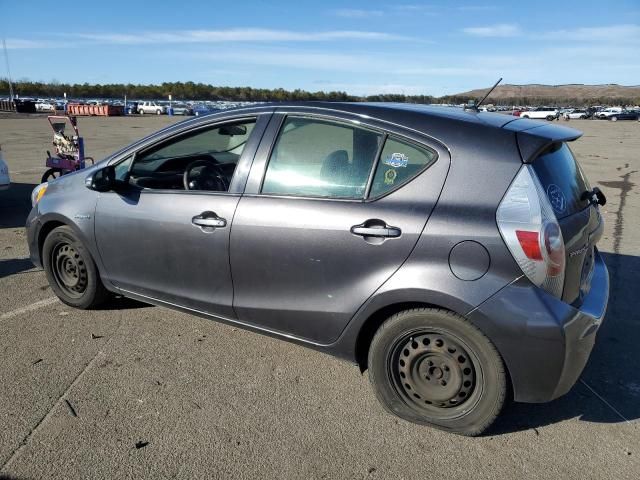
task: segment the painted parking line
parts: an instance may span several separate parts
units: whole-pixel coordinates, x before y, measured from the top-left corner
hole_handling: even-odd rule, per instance
[[[599,399],[607,406],[616,414],[628,424],[632,423],[614,407],[604,398],[599,394],[588,384],[582,379],[580,379],[580,382],[585,386]]]
[[[0,316],[0,321],[4,320],[36,310],[53,304],[58,302],[58,297],[49,297],[49,298],[35,302],[33,304],[22,307],[5,313]]]

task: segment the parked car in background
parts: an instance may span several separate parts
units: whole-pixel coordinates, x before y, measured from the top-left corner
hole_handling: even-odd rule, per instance
[[[614,113],[608,116],[608,120],[612,121],[625,120],[640,120],[640,115],[636,112],[628,110],[622,110],[618,113]]]
[[[585,119],[589,117],[590,113],[585,109],[574,109],[570,112],[566,112],[562,115],[565,120],[578,119]]]
[[[139,102],[127,100],[125,103],[124,107],[125,113],[130,115],[133,114],[138,113],[138,106]]]
[[[623,110],[622,107],[610,107],[597,111],[594,116],[594,117],[598,119],[607,119],[612,116],[621,114]]]
[[[192,109],[193,113],[193,115],[198,116],[207,115],[216,112],[217,110],[208,105],[203,103],[198,103],[200,104],[193,105]]]
[[[35,105],[36,111],[39,112],[54,113],[55,111],[55,104],[56,103],[45,100],[38,100]]]
[[[193,109],[188,105],[184,103],[176,102],[174,103],[173,103],[171,107],[174,115],[193,115]]]
[[[1,147],[0,145],[0,190],[5,190],[9,188],[11,183],[10,178],[8,165],[4,159]]]
[[[160,115],[165,113],[165,107],[157,102],[149,101],[144,101],[146,102],[139,103],[137,107],[139,114],[153,114]]]
[[[559,114],[559,110],[554,107],[537,107],[531,110],[521,112],[520,117],[522,118],[541,119],[545,119],[551,121],[558,118]]]
[[[568,392],[578,379],[588,359],[607,306],[609,287],[607,268],[596,247],[604,228],[599,206],[606,202],[598,188],[592,189],[567,143],[581,137],[574,129],[498,114],[419,105],[315,102],[255,106],[226,111],[168,127],[112,155],[99,164],[35,187],[26,228],[32,262],[44,269],[53,292],[68,306],[89,309],[118,294],[236,325],[336,355],[369,370],[370,381],[379,400],[386,410],[407,420],[461,434],[478,436],[494,422],[508,397],[523,402],[547,402]]]

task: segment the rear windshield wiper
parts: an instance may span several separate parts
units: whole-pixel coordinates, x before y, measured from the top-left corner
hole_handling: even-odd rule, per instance
[[[581,200],[585,201],[589,201],[590,204],[604,206],[606,203],[606,197],[602,191],[598,187],[594,187],[591,191],[585,191],[581,196]]]

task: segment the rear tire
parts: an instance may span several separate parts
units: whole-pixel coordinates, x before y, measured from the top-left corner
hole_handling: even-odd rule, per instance
[[[378,399],[387,411],[413,423],[432,426],[449,432],[470,436],[480,435],[491,426],[503,408],[507,390],[507,376],[500,355],[487,337],[464,318],[452,312],[440,309],[423,308],[403,311],[394,315],[385,321],[376,333],[370,346],[368,360],[369,378]]]
[[[144,109],[142,109],[139,111],[140,115],[144,115],[145,113]]]
[[[613,122],[616,122],[618,120],[617,116],[613,116],[609,119]]]
[[[43,175],[41,179],[41,183],[45,183],[54,180],[58,178],[62,175],[62,171],[59,169],[53,168],[49,168]]]
[[[51,288],[61,301],[70,306],[81,309],[90,309],[99,306],[109,297],[109,292],[105,289],[96,266],[89,252],[70,227],[65,225],[56,228],[49,233],[43,244],[42,255],[44,269]]]
[[[525,119],[531,118],[527,115],[522,115],[522,118],[527,118]]]

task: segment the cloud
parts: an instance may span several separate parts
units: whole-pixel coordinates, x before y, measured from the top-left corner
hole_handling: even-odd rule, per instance
[[[332,14],[339,17],[350,18],[358,18],[360,19],[365,18],[376,17],[380,17],[385,13],[381,10],[375,10],[353,9],[346,8],[342,9],[333,10]]]
[[[521,30],[519,26],[515,24],[495,24],[495,25],[476,27],[472,27],[461,29],[466,34],[481,37],[512,37],[521,35]]]
[[[74,37],[94,42],[110,44],[154,44],[187,43],[252,42],[320,42],[344,40],[369,40],[380,41],[403,40],[408,38],[401,36],[384,32],[349,30],[338,30],[319,32],[301,32],[286,30],[260,29],[254,28],[241,28],[239,29],[217,30],[186,30],[170,32],[158,32],[150,31],[133,34],[107,33],[84,33],[72,34]]]
[[[400,4],[392,6],[392,9],[398,12],[409,14],[437,15],[438,7],[432,5],[414,4]]]
[[[607,41],[623,43],[629,41],[640,42],[640,25],[630,24],[621,24],[619,25],[614,25],[594,27],[584,27],[547,32],[544,37],[578,41],[589,41],[596,42]]]
[[[52,48],[56,48],[61,45],[53,42],[41,41],[36,41],[24,39],[8,38],[6,41],[6,49],[31,49]]]

